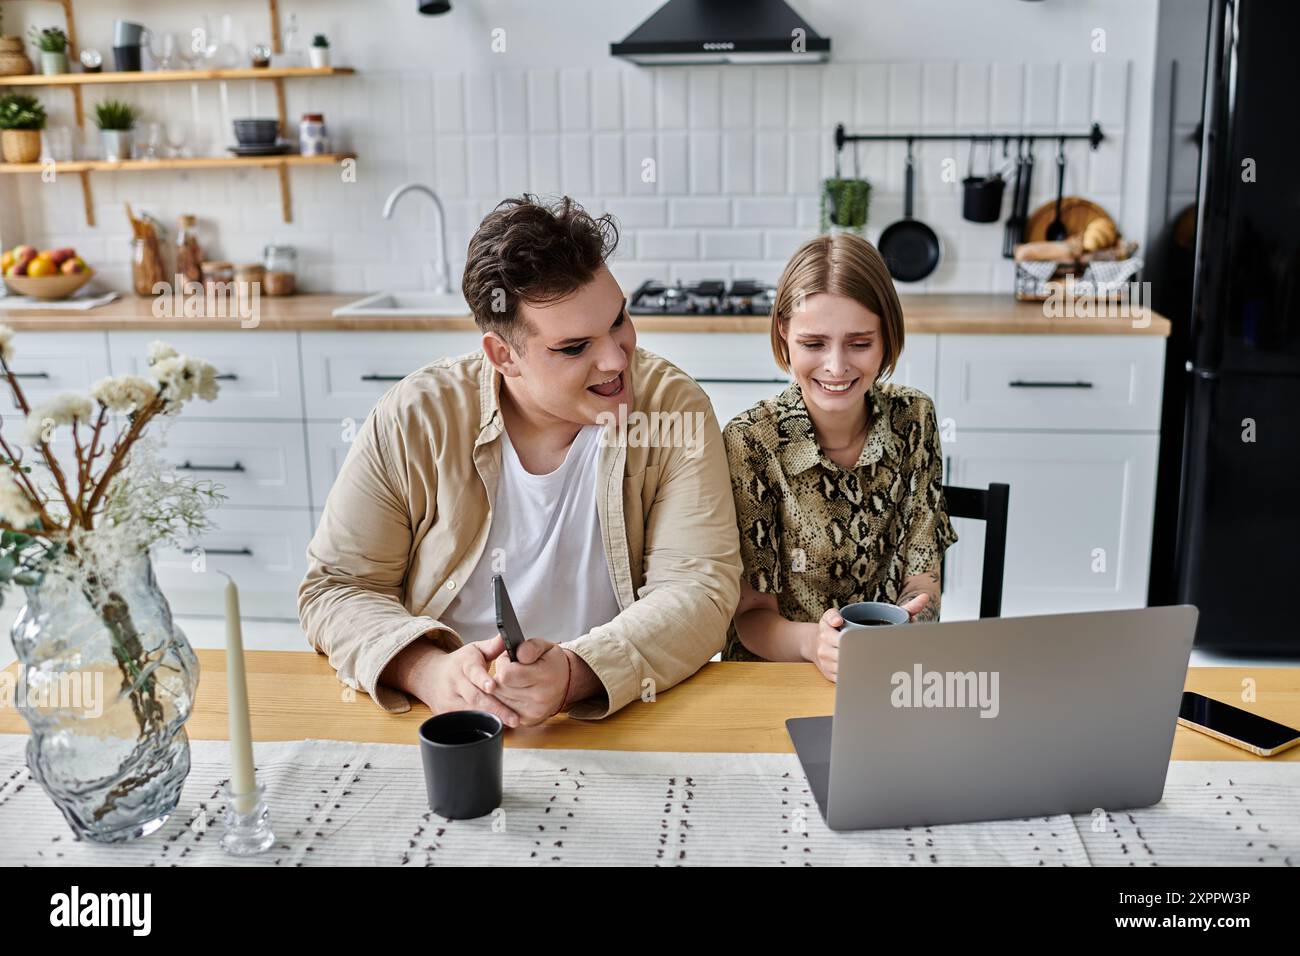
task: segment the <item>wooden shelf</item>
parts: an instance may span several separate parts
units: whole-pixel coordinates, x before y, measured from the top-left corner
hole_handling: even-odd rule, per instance
[[[286,166],[331,165],[347,159],[356,159],[356,153],[333,153],[331,154],[304,156],[296,154],[287,154],[257,157],[221,156],[143,160],[137,159],[114,162],[98,160],[65,161],[54,164],[54,173],[72,173],[110,171],[155,171],[245,167],[274,168]],[[40,173],[47,169],[46,163],[14,164],[0,163],[0,173]]]
[[[279,135],[286,140],[293,135],[288,122],[284,83],[287,79],[353,75],[351,67],[243,67],[217,70],[115,71],[101,73],[33,74],[17,76],[0,76],[0,86],[63,87],[72,94],[76,127],[85,130],[82,88],[89,85],[203,82],[237,80],[268,80],[274,84]],[[53,171],[75,174],[80,180],[87,225],[95,226],[94,208],[89,173],[103,171],[150,171],[255,167],[276,170],[279,181],[283,221],[287,223],[293,221],[288,168],[295,166],[334,164],[355,157],[354,153],[336,153],[320,156],[285,155],[258,157],[217,156],[182,159],[132,160],[117,162],[84,160],[56,163]],[[53,0],[62,8],[68,37],[67,54],[70,62],[77,62],[78,48],[71,0]],[[267,0],[272,54],[282,54],[278,0]],[[42,164],[0,164],[0,174],[42,172],[47,168]]]
[[[72,73],[48,75],[32,74],[13,76],[0,76],[0,85],[48,87],[112,84],[167,83],[237,80],[267,80],[352,75],[356,71],[349,67],[276,67],[258,68],[247,67],[243,68],[209,70],[168,70],[90,73]]]

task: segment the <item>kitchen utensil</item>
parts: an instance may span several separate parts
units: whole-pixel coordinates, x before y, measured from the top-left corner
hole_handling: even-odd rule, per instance
[[[1067,235],[1081,234],[1092,220],[1100,217],[1113,222],[1112,217],[1099,205],[1079,196],[1065,196],[1061,202],[1061,218],[1066,228]],[[1047,227],[1054,217],[1054,202],[1047,202],[1038,207],[1028,216],[1024,232],[1024,242],[1040,241],[1047,239]]]
[[[1009,221],[1009,233],[1012,239],[1011,246],[1011,255],[1014,256],[1014,246],[1023,241],[1028,203],[1032,187],[1032,178],[1035,162],[1033,154],[1033,144],[1030,140],[1025,147],[1023,171],[1018,183],[1017,198],[1014,206],[1013,221]]]
[[[1011,211],[1005,226],[1004,233],[1003,256],[1007,258],[1013,258],[1015,245],[1019,242],[1020,233],[1017,223],[1018,207],[1021,191],[1021,185],[1024,175],[1024,160],[1022,144],[1017,142],[1017,153],[1015,163],[1016,174],[1014,185]]]
[[[1005,183],[1000,173],[994,173],[992,166],[992,140],[988,144],[988,172],[984,177],[973,176],[973,155],[976,147],[972,140],[968,162],[968,175],[963,181],[963,218],[972,222],[986,223],[995,222],[1000,216]]]
[[[889,225],[880,235],[877,246],[889,269],[891,276],[898,281],[916,282],[930,275],[938,265],[942,252],[938,236],[929,226],[913,217],[914,163],[912,143],[909,139],[906,162],[904,218]]]
[[[4,278],[5,283],[13,293],[45,301],[57,300],[69,297],[84,285],[95,273],[88,269],[82,273],[63,274],[41,277],[19,276],[9,276]]]
[[[1065,238],[1069,233],[1061,217],[1061,206],[1065,174],[1066,160],[1064,149],[1064,140],[1059,140],[1056,159],[1058,175],[1058,187],[1054,218],[1047,228],[1045,237],[1050,241],[1059,241]]]

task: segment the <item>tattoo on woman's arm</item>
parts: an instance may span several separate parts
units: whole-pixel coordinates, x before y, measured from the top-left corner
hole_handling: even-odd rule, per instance
[[[938,620],[939,607],[935,595],[929,595],[929,600],[925,607],[914,616],[917,622],[933,622]],[[898,599],[897,604],[901,606],[906,604],[920,595],[930,593],[917,589],[909,592]]]

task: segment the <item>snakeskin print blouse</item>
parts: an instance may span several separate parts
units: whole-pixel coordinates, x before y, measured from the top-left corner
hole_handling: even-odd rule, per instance
[[[923,392],[902,385],[878,382],[868,393],[869,431],[855,469],[845,469],[822,452],[797,383],[773,398],[761,401],[726,425],[724,438],[737,510],[744,577],[756,591],[776,595],[780,615],[794,622],[817,622],[827,609],[861,601],[896,602],[906,577],[938,569],[945,550],[957,540],[942,493],[943,459],[933,403]],[[731,626],[722,660],[762,660],[743,646]]]

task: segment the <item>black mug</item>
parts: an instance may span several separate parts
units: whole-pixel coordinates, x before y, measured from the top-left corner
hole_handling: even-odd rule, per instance
[[[486,815],[499,806],[502,798],[503,758],[503,725],[499,718],[489,713],[477,711],[454,711],[431,717],[420,726],[419,737],[429,807],[433,812],[450,819],[469,819]]]

